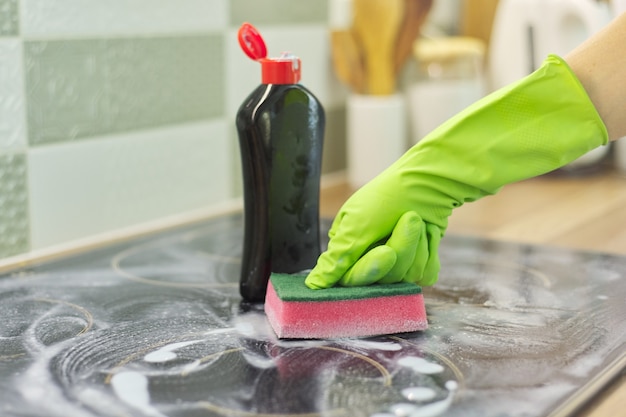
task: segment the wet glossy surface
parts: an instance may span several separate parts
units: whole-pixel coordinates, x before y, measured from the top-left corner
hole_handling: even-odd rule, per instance
[[[439,284],[425,291],[430,328],[427,332],[373,338],[318,341],[276,341],[259,305],[242,304],[238,287],[243,228],[241,217],[234,216],[5,274],[0,281],[0,416],[377,416],[546,416],[560,407],[624,353],[626,329],[625,287],[626,259],[621,257],[447,236],[441,247],[443,268]]]

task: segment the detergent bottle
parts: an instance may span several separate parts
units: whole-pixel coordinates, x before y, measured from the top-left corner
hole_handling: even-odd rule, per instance
[[[288,52],[276,58],[267,58],[267,49],[259,32],[251,25],[247,23],[241,26],[238,35],[240,46],[249,57],[261,64],[262,82],[245,100],[239,108],[236,119],[242,165],[244,204],[244,236],[240,283],[240,293],[245,300],[252,302],[263,302],[270,273],[293,273],[311,269],[315,264],[320,253],[319,198],[322,151],[325,122],[325,113],[318,99],[306,88],[299,83],[301,75],[301,60]]]

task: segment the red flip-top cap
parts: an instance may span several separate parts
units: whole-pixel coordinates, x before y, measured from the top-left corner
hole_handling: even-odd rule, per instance
[[[294,84],[300,81],[301,74],[300,59],[290,54],[284,53],[278,58],[272,58],[260,60],[262,67],[262,84]]]
[[[262,84],[294,84],[299,82],[301,77],[301,63],[300,59],[293,55],[288,53],[283,53],[279,58],[267,58],[267,49],[263,38],[254,26],[248,23],[244,23],[240,28],[238,32],[238,40],[241,47],[246,54],[252,59],[261,63],[262,69]]]

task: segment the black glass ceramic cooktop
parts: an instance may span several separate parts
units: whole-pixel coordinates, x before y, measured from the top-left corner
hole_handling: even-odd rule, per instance
[[[277,341],[259,305],[243,304],[238,292],[239,262],[243,238],[241,216],[235,215],[213,219],[200,224],[5,273],[0,280],[0,416],[283,416],[416,417],[439,416],[487,417],[567,415],[599,390],[624,367],[626,334],[626,257],[447,236],[441,246],[442,269],[438,285],[424,291],[430,325],[428,331],[371,338],[306,341]]]

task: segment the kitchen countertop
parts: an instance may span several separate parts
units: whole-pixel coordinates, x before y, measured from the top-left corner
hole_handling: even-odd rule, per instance
[[[421,415],[478,416],[515,415],[573,417],[589,399],[597,398],[583,416],[617,416],[623,409],[623,385],[609,384],[624,369],[626,334],[625,288],[621,279],[626,273],[624,253],[605,253],[621,241],[611,224],[603,228],[595,219],[608,219],[606,212],[620,213],[622,177],[611,174],[580,180],[548,177],[509,186],[498,195],[458,209],[440,249],[442,268],[440,282],[424,290],[429,319],[429,330],[363,339],[277,340],[259,304],[242,302],[238,289],[244,224],[240,206],[197,217],[189,216],[140,233],[136,229],[88,244],[82,243],[13,259],[3,268],[0,261],[0,298],[4,320],[0,322],[0,414],[41,416],[198,415],[280,415],[369,416],[414,410]],[[338,180],[332,188],[324,181],[321,230],[326,235],[330,219],[352,191]],[[584,233],[592,222],[589,234],[602,233],[598,242],[611,244],[589,253],[591,239],[584,234],[576,240],[570,233]],[[544,232],[545,241],[532,231],[525,237],[529,220]],[[574,206],[574,212],[583,218],[565,215]],[[571,247],[558,247],[560,237]],[[596,201],[605,202],[601,211]]]
[[[574,249],[596,251],[626,255],[626,175],[611,170],[587,176],[577,176],[562,174],[552,174],[508,185],[497,194],[463,206],[455,210],[450,219],[447,233],[480,237],[504,241],[557,246]],[[621,377],[585,408],[580,417],[610,417],[620,415],[626,408],[626,374]],[[330,217],[334,215],[353,190],[343,181],[323,188],[321,198],[321,215]]]

